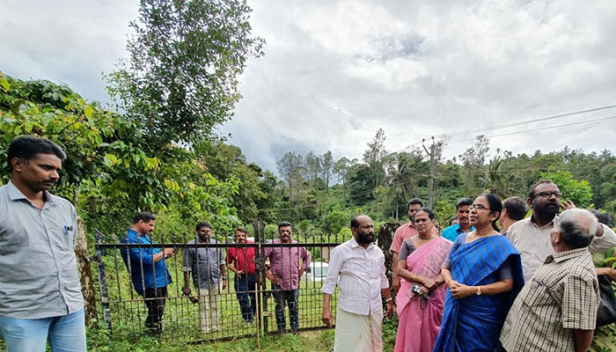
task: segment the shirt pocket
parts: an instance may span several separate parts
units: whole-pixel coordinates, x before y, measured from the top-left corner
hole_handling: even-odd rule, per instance
[[[526,285],[529,285],[528,290],[528,294],[524,294],[521,298],[524,303],[528,306],[537,308],[544,306],[548,306],[552,304],[552,299],[544,282],[540,281],[530,280],[532,281]]]
[[[70,225],[66,225],[60,224],[54,223],[56,224],[48,224],[48,231],[51,238],[52,243],[58,248],[63,251],[70,251],[73,247],[73,243],[74,233],[75,229]]]
[[[384,260],[382,259],[373,259],[369,258],[367,261],[367,264],[370,268],[370,273],[372,278],[380,278],[382,266],[384,265]]]
[[[198,261],[200,266],[215,267],[217,266],[217,260],[215,254],[208,251],[198,251],[198,256],[197,254]]]

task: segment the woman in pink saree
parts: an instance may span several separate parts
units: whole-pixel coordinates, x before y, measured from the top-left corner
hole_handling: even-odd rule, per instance
[[[446,291],[446,287],[440,273],[441,268],[453,243],[445,239],[431,234],[435,214],[429,208],[422,208],[415,213],[414,224],[419,234],[404,241],[399,253],[398,275],[402,278],[401,285],[397,295],[397,312],[399,316],[399,324],[394,352],[431,352],[436,342],[441,325]]]

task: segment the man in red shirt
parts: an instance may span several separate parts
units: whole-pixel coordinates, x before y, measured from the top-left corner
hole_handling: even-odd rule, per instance
[[[228,268],[235,273],[234,285],[237,298],[239,302],[243,319],[248,323],[252,323],[254,315],[256,312],[256,303],[255,288],[256,284],[255,271],[255,248],[246,246],[246,244],[251,244],[254,242],[247,241],[248,231],[241,227],[236,229],[235,234],[235,241],[237,246],[227,248],[227,260]]]

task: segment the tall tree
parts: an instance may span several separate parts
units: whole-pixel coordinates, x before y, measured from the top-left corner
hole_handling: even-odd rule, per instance
[[[346,187],[349,182],[349,176],[350,176],[349,172],[354,165],[357,164],[357,159],[350,160],[345,157],[341,157],[334,165],[333,170],[336,175],[338,175],[338,181],[342,183],[343,193],[343,198],[346,198]]]
[[[383,159],[387,154],[384,144],[386,138],[385,131],[381,128],[379,128],[376,133],[375,136],[371,142],[367,143],[368,149],[364,152],[363,156],[363,160],[373,173],[375,182],[374,187],[378,186],[380,182],[382,182],[384,177],[383,164]]]
[[[305,167],[306,177],[308,180],[311,187],[315,187],[321,171],[321,157],[314,154],[311,150],[305,157]]]
[[[462,175],[461,173],[465,193],[469,196],[474,196],[476,192],[480,187],[479,177],[484,175],[484,165],[488,156],[489,146],[489,139],[483,135],[479,135],[476,140],[475,145],[469,148],[462,154],[459,157],[463,164]]]
[[[291,200],[295,200],[299,199],[301,183],[303,182],[303,178],[302,174],[304,169],[304,163],[302,155],[297,154],[294,152],[287,152],[277,163],[278,171],[285,182],[288,190],[288,195]]]
[[[251,27],[248,21],[251,10],[244,0],[220,0],[216,1],[200,0],[141,0],[139,19],[129,24],[135,33],[128,41],[129,58],[118,63],[119,70],[108,76],[109,90],[129,118],[137,123],[145,133],[144,138],[155,147],[166,145],[170,142],[193,143],[205,140],[215,127],[231,118],[234,105],[240,98],[237,78],[244,70],[248,56],[262,56],[263,39],[251,35]]]
[[[329,187],[330,177],[331,177],[334,165],[333,157],[331,151],[327,152],[321,156],[321,169],[323,181],[325,182],[326,188],[327,190]]]

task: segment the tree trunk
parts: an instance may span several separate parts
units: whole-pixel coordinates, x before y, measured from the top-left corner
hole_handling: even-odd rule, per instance
[[[89,325],[92,323],[93,319],[97,317],[96,301],[93,276],[89,260],[87,238],[85,225],[82,219],[78,219],[78,229],[75,250],[83,297],[84,297],[86,324]]]
[[[396,229],[401,225],[400,224],[391,222],[389,222],[382,224],[379,230],[378,241],[377,245],[384,252],[385,260],[386,273],[391,288],[392,276],[392,262],[393,256],[390,247],[393,241]]]

